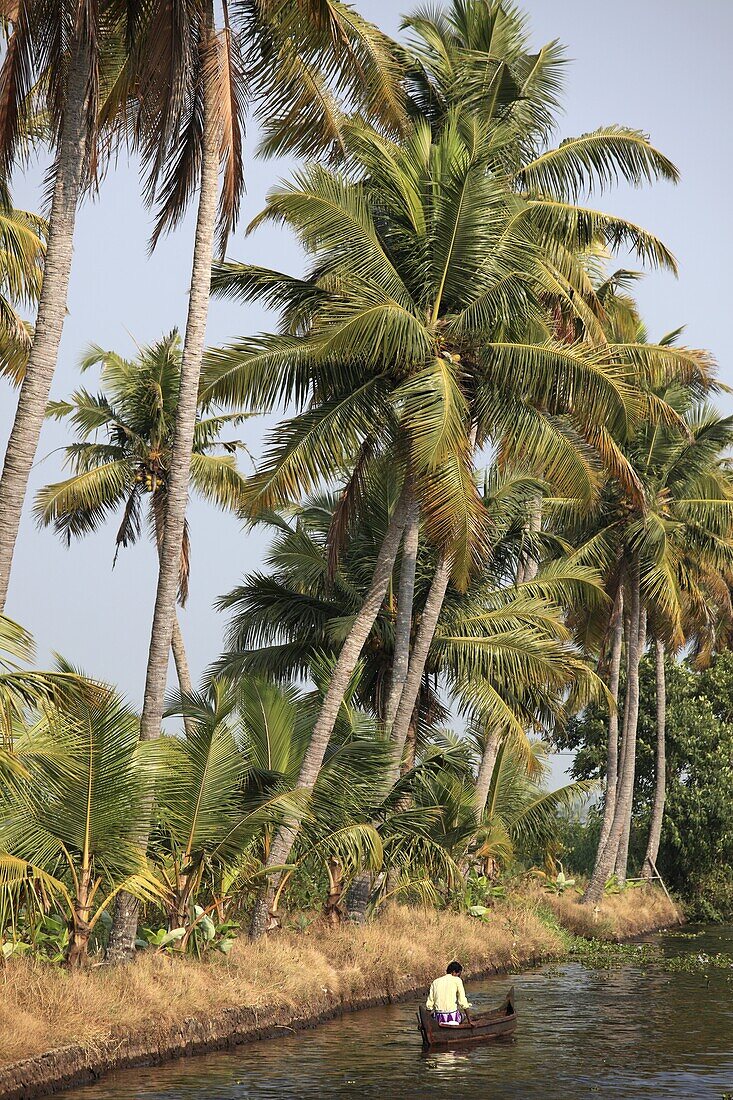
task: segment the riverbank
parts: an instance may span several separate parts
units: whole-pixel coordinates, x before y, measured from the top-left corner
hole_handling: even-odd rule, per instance
[[[203,961],[146,953],[126,968],[97,968],[73,973],[24,959],[14,960],[3,969],[3,995],[0,1005],[0,1097],[14,1100],[42,1095],[95,1078],[113,1069],[160,1061],[308,1028],[343,1012],[418,995],[452,956],[461,958],[469,977],[516,970],[567,954],[571,933],[610,939],[626,938],[675,923],[679,915],[659,890],[646,888],[607,898],[595,911],[582,909],[573,898],[534,891],[496,904],[487,923],[453,913],[395,907],[370,924],[332,929],[315,923],[303,932],[282,932],[255,944],[236,942],[229,956],[213,954]]]

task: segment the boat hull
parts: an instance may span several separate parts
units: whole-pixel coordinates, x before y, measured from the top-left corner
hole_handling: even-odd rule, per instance
[[[514,1003],[514,991],[513,986],[504,1001],[497,1009],[470,1017],[472,1022],[463,1021],[459,1026],[440,1025],[425,1007],[421,1006],[418,1012],[418,1029],[422,1036],[424,1049],[445,1046],[462,1046],[493,1039],[508,1037],[515,1031],[517,1024],[517,1015]]]

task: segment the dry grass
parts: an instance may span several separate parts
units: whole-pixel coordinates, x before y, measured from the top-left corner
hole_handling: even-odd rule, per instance
[[[573,935],[604,940],[628,940],[644,933],[679,923],[680,913],[659,888],[644,886],[607,896],[595,907],[581,905],[577,894],[564,894],[560,896],[545,894],[544,899],[552,909],[561,925]]]
[[[561,935],[543,919],[532,896],[496,905],[489,924],[455,914],[395,907],[371,924],[330,929],[316,922],[305,933],[281,932],[255,944],[239,940],[228,957],[213,954],[204,961],[146,953],[128,967],[72,973],[25,959],[14,960],[2,969],[3,994],[0,1000],[0,1064],[75,1042],[92,1045],[101,1039],[143,1029],[150,1034],[195,1013],[205,1015],[225,1008],[246,1005],[267,1015],[273,1008],[286,1009],[295,1016],[317,1014],[333,1003],[334,994],[346,1002],[398,994],[427,985],[452,957],[459,957],[469,974],[508,969],[546,957],[559,957],[565,949]],[[635,891],[612,898],[599,921],[579,914],[577,902],[541,893],[542,900],[550,903],[560,922],[575,933],[597,935],[601,919],[620,937],[671,921],[656,891]]]

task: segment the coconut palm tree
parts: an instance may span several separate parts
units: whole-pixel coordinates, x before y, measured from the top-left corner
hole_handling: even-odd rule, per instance
[[[598,510],[586,511],[587,539],[581,539],[573,558],[598,567],[613,592],[622,584],[625,590],[624,604],[629,608],[627,631],[627,682],[621,755],[612,822],[585,897],[596,902],[614,865],[622,881],[626,872],[626,846],[633,801],[636,725],[638,710],[638,668],[648,619],[651,633],[674,651],[684,643],[688,608],[699,608],[705,599],[705,574],[729,572],[733,550],[733,485],[722,457],[732,440],[733,421],[721,417],[700,398],[711,382],[702,379],[666,385],[654,394],[676,413],[680,421],[640,427],[626,450],[644,491],[634,502],[613,483],[603,492]]]
[[[597,321],[603,309],[575,252],[602,242],[614,248],[623,241],[645,261],[675,269],[674,259],[658,240],[635,225],[578,205],[579,194],[594,187],[602,189],[620,175],[636,185],[657,176],[676,180],[675,166],[650,146],[643,133],[614,125],[563,142],[558,149],[547,149],[546,143],[555,123],[564,57],[556,42],[535,53],[529,49],[525,21],[518,11],[499,3],[475,4],[468,0],[455,0],[444,13],[419,12],[404,21],[411,33],[410,50],[409,103],[417,117],[426,117],[438,128],[458,102],[492,124],[497,169],[505,173],[512,187],[526,200],[516,220],[545,242],[544,274],[555,285],[552,296],[557,338],[571,342],[582,327],[593,340],[604,339]],[[422,665],[428,649],[429,623],[426,619],[407,678],[411,683],[399,707],[393,730],[397,745],[403,740]],[[438,609],[447,584],[446,569],[437,569],[431,605]],[[529,514],[529,524],[540,525],[541,508],[536,501]],[[530,579],[535,566],[531,560],[521,567],[522,576]],[[568,442],[558,440],[556,455],[562,454]]]
[[[281,736],[288,700],[268,685],[250,681],[235,692],[226,681],[217,681],[205,696],[189,695],[171,709],[185,718],[185,737],[168,739],[165,749],[165,766],[157,785],[152,858],[166,887],[169,930],[184,931],[178,945],[183,950],[200,921],[223,905],[227,891],[247,855],[258,848],[269,826],[275,826],[285,811],[296,812],[303,801],[285,785],[259,784],[255,778],[257,760],[252,750],[253,737],[247,703],[256,696],[261,708],[255,712],[273,740]],[[205,907],[196,904],[206,889]],[[276,770],[275,761],[270,761],[269,776]]]
[[[508,741],[499,750],[486,806],[479,811],[476,807],[474,785],[480,739],[458,740],[454,734],[445,731],[437,741],[446,740],[453,748],[448,766],[431,770],[425,767],[414,786],[414,812],[429,814],[431,837],[447,850],[454,862],[464,868],[473,867],[489,878],[512,863],[518,850],[543,849],[549,854],[558,837],[561,813],[577,806],[595,787],[594,781],[573,782],[555,790],[547,790],[548,767],[546,745],[533,740],[529,754]]]
[[[100,110],[107,84],[104,59],[108,52],[117,58],[127,29],[131,29],[137,4],[121,5],[115,0],[103,0],[91,7],[80,0],[65,0],[51,5],[42,0],[21,0],[5,5],[3,26],[10,30],[0,73],[0,177],[7,182],[30,134],[38,132],[38,117],[43,116],[42,136],[53,150],[52,188],[47,245],[37,313],[13,425],[7,445],[0,484],[0,611],[5,607],[12,561],[29,475],[36,454],[65,319],[77,207],[84,189],[94,183],[97,172]]]
[[[211,355],[202,394],[262,410],[296,396],[309,410],[288,423],[253,482],[251,508],[273,507],[348,468],[351,474],[344,500],[351,500],[368,464],[391,450],[406,473],[405,488],[394,513],[374,586],[337,663],[304,782],[312,783],[343,691],[379,608],[402,536],[412,495],[418,499],[427,537],[442,551],[410,681],[395,722],[399,735],[410,714],[450,575],[465,585],[478,552],[476,533],[483,529],[472,467],[474,448],[491,442],[545,466],[549,479],[580,477],[589,496],[595,491],[596,473],[586,445],[576,446],[572,436],[612,449],[615,467],[624,465],[606,428],[610,417],[625,421],[630,413],[629,371],[617,363],[618,349],[558,344],[543,299],[557,290],[557,279],[548,277],[542,243],[512,231],[525,200],[507,190],[488,169],[492,161],[491,132],[456,111],[435,140],[427,123],[420,123],[401,146],[358,124],[346,137],[353,161],[362,165],[361,182],[315,167],[272,193],[262,218],[286,221],[316,255],[313,281],[297,280],[259,269],[227,266],[215,279],[215,285],[234,293],[256,294],[284,309],[283,333],[236,345]],[[567,428],[558,426],[558,415],[571,416]],[[591,428],[602,407],[604,423]]]
[[[220,908],[240,889],[249,887],[260,869],[272,837],[285,813],[302,812],[304,792],[295,789],[301,762],[318,709],[319,695],[245,675],[235,682],[214,679],[206,695],[182,700],[181,712],[187,716],[187,737],[169,746],[166,769],[157,790],[154,857],[171,889],[172,906],[169,921],[186,930],[182,945],[196,924],[195,900],[205,889],[208,899],[198,916]],[[317,882],[325,876],[331,882],[326,909],[330,919],[337,920],[343,886],[363,865],[378,871],[383,857],[379,830],[371,821],[390,754],[373,719],[356,704],[357,683],[340,715],[337,730],[309,804],[305,822],[278,891],[278,902],[292,878]]]
[[[39,525],[53,527],[66,544],[92,533],[115,512],[123,511],[116,537],[116,552],[138,541],[145,521],[160,553],[163,540],[173,434],[180,381],[181,341],[176,330],[153,345],[141,348],[135,361],[92,345],[81,360],[82,372],[101,365],[101,391],[96,394],[81,388],[67,401],[50,402],[46,416],[71,423],[77,440],[65,449],[66,461],[73,471],[70,477],[39,489],[34,510]],[[222,439],[221,432],[239,426],[245,416],[233,414],[205,417],[198,413],[190,469],[191,490],[224,510],[238,511],[244,480],[236,467],[236,454],[242,445],[237,439]],[[181,692],[191,694],[192,686],[180,626],[175,619],[172,646]],[[185,605],[189,585],[190,553],[187,526],[180,558],[178,593],[180,605]]]
[[[213,2],[182,4],[182,14],[161,0],[154,4],[137,61],[130,69],[130,81],[141,101],[139,130],[144,134],[143,155],[150,167],[150,195],[160,199],[156,234],[179,220],[198,184],[196,231],[166,513],[144,693],[141,734],[146,740],[158,736],[163,707],[169,649],[174,625],[178,566],[184,531],[191,454],[208,309],[218,205],[221,253],[237,217],[242,190],[242,115],[247,106],[266,119],[265,150],[308,153],[340,145],[339,96],[395,131],[404,121],[391,42],[346,4],[331,0],[325,12],[320,2],[248,5],[234,8],[235,24],[230,23],[228,4],[223,4],[223,25],[217,29]],[[133,938],[134,906],[124,917],[120,901],[114,940],[115,955],[130,954]],[[219,204],[219,174],[223,165],[223,185]]]
[[[577,705],[583,691],[593,690],[592,680],[563,623],[563,606],[580,603],[590,606],[601,598],[589,570],[546,569],[535,581],[516,587],[512,578],[524,504],[537,487],[534,479],[503,478],[486,475],[483,495],[495,541],[493,553],[466,594],[453,591],[444,605],[431,648],[408,749],[402,762],[402,774],[413,767],[416,753],[446,716],[433,684],[441,677],[442,694],[491,733],[476,779],[475,798],[479,813],[484,811],[499,743],[505,740],[521,752],[529,729],[551,730],[567,708],[569,687]],[[320,676],[325,654],[334,662],[349,610],[358,611],[387,520],[382,485],[365,494],[335,572],[329,576],[328,536],[339,507],[339,494],[320,495],[294,511],[295,524],[287,523],[287,516],[269,518],[275,535],[265,571],[252,575],[219,603],[233,612],[227,651],[216,665],[217,672],[234,677],[269,674],[288,681]],[[396,635],[392,597],[386,599],[371,630],[360,664],[357,690],[360,701],[383,718]],[[435,566],[423,550],[417,570],[417,596],[411,614],[419,620]],[[394,801],[400,763],[393,750],[382,780],[383,797]],[[375,819],[382,812],[374,805]]]
[[[121,889],[144,901],[160,900],[165,893],[147,863],[144,849],[139,842],[138,820],[152,792],[155,766],[149,750],[144,752],[138,744],[139,724],[136,714],[106,685],[77,682],[77,690],[56,706],[45,705],[31,724],[19,732],[12,750],[20,771],[0,794],[0,892],[13,892],[25,884],[36,884],[68,918],[71,933],[67,961],[70,966],[83,965],[94,929]]]
[[[168,4],[157,4],[147,26],[137,68],[130,71],[141,86],[140,124],[147,135],[142,148],[150,168],[149,187],[159,206],[154,238],[179,220],[195,187],[200,188],[188,314],[181,365],[181,379],[171,457],[169,484],[142,720],[142,737],[157,737],[162,711],[167,658],[174,617],[178,559],[184,534],[190,458],[195,428],[199,376],[205,332],[218,203],[221,252],[236,221],[243,184],[242,161],[242,116],[247,107],[267,118],[265,148],[310,153],[339,142],[336,91],[351,96],[369,113],[395,126],[400,118],[395,65],[387,38],[349,8],[336,2],[329,5],[327,17],[318,5],[263,5],[234,10],[231,23],[227,4],[222,5],[223,25],[217,29],[213,3],[185,5],[185,26],[175,25]],[[171,46],[171,35],[160,36],[163,28],[172,33],[174,55],[161,57]],[[221,164],[224,170],[221,194],[218,185]]]

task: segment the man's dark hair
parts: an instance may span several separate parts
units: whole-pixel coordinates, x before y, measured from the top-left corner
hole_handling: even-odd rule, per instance
[[[454,960],[448,964],[446,973],[457,976],[461,974],[463,967],[459,962]]]

